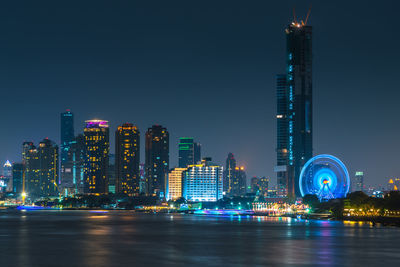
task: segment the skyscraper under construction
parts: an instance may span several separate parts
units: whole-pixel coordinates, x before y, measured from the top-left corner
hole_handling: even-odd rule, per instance
[[[313,153],[312,138],[312,131],[313,127],[312,122],[312,27],[307,25],[307,18],[306,22],[294,20],[285,30],[287,42],[286,67],[286,74],[277,76],[277,161],[277,165],[275,169],[277,176],[278,189],[281,195],[286,195],[290,197],[300,196],[299,185],[299,178],[302,166],[311,158]]]

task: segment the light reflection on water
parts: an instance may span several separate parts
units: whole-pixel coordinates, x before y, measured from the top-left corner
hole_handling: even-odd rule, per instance
[[[169,214],[139,214],[129,211],[92,212],[86,211],[28,211],[24,212],[0,212],[0,266],[157,266],[261,266],[270,265],[281,266],[290,265],[294,266],[320,264],[330,266],[370,266],[394,263],[400,261],[400,249],[398,245],[400,234],[400,229],[387,227],[374,227],[369,223],[305,220],[289,218],[254,216],[216,216]]]

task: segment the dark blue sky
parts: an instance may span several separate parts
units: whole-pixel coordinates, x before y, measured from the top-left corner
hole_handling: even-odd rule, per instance
[[[145,129],[153,124],[161,124],[169,128],[171,139],[171,166],[177,165],[177,144],[179,136],[192,136],[203,145],[203,155],[212,156],[215,162],[224,163],[228,152],[233,152],[240,163],[247,166],[248,175],[267,175],[275,182],[273,168],[276,160],[275,75],[284,71],[285,55],[285,26],[290,22],[294,3],[299,16],[305,16],[311,1],[231,1],[9,1],[0,4],[0,73],[1,105],[0,160],[20,161],[21,144],[25,140],[32,140],[36,143],[45,137],[59,142],[59,113],[69,107],[76,114],[76,132],[82,130],[84,120],[94,118],[109,119],[112,133],[118,124],[126,121],[137,124],[142,134],[142,146]],[[314,154],[329,153],[342,158],[352,174],[357,170],[365,171],[367,183],[385,183],[388,177],[400,176],[399,152],[400,144],[398,139],[400,106],[398,102],[400,95],[398,83],[400,38],[397,19],[400,5],[395,1],[314,1],[309,22],[314,28]]]

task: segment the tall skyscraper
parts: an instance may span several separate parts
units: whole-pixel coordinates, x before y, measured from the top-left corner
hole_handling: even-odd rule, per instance
[[[313,153],[312,142],[312,131],[313,127],[312,122],[312,27],[302,23],[295,21],[285,29],[287,41],[286,72],[286,79],[280,75],[278,77],[278,112],[277,117],[278,123],[278,142],[277,146],[278,166],[282,166],[275,170],[278,172],[278,186],[283,184],[286,179],[284,175],[287,175],[287,195],[291,197],[300,196],[299,183],[299,178],[301,170],[305,163],[311,158]],[[287,139],[287,144],[283,143],[279,137],[285,136],[284,125],[286,125]],[[287,156],[287,168],[282,167],[286,160]],[[285,111],[284,98],[286,102],[287,107]],[[282,93],[284,87],[286,92]]]
[[[140,191],[140,173],[139,169],[140,161],[140,133],[137,127],[129,123],[124,123],[123,125],[119,126],[115,134],[116,145],[115,150],[115,166],[116,188],[116,193],[123,193],[132,196],[138,196]]]
[[[354,186],[352,191],[364,191],[364,172],[360,171],[357,171],[355,174],[354,182]]]
[[[232,190],[233,185],[233,181],[235,174],[236,164],[236,160],[234,157],[233,153],[229,153],[226,162],[226,168],[224,172],[223,187],[223,191],[224,191],[226,195],[230,195]]]
[[[14,163],[12,167],[12,171],[13,187],[13,192],[19,196],[23,191],[23,179],[24,167],[22,163]]]
[[[169,169],[169,134],[166,128],[159,125],[154,125],[146,131],[145,155],[145,164],[147,195],[157,195],[161,197],[165,197],[165,179]]]
[[[216,164],[212,163],[210,158],[206,158],[201,161],[201,164],[189,165],[187,170],[184,171],[183,182],[183,197],[190,201],[200,201],[215,202],[223,197],[223,167]]]
[[[3,175],[6,177],[11,177],[12,175],[12,165],[10,161],[8,160],[4,163],[3,168]]]
[[[72,141],[73,141],[75,137],[74,132],[74,117],[72,112],[68,109],[64,112],[60,114],[61,118],[61,142],[63,146],[63,144],[67,144]]]
[[[104,194],[108,193],[108,182],[109,148],[109,132],[108,121],[102,120],[86,120],[86,125],[84,129],[85,149],[84,178],[85,178],[84,193],[89,194]]]
[[[200,162],[201,160],[201,145],[200,143],[194,142],[194,159],[193,164],[196,164]]]
[[[174,168],[168,173],[167,186],[167,200],[175,200],[180,198],[183,196],[182,192],[183,182],[182,184],[183,178],[183,173],[188,169],[186,168]]]
[[[10,161],[8,159],[3,166],[3,175],[5,179],[7,185],[6,190],[7,192],[11,192],[13,191],[13,187],[12,170],[12,165]]]
[[[72,160],[68,157],[72,154],[69,151],[73,142],[75,138],[74,129],[74,117],[72,112],[68,108],[66,111],[60,114],[61,126],[60,133],[61,131],[61,150],[60,154],[61,158],[61,165],[60,182],[63,187],[63,181],[69,182],[71,174],[65,172],[66,168],[70,168],[67,166]]]
[[[40,192],[40,196],[43,197],[54,196],[58,196],[58,180],[59,172],[58,174],[59,166],[59,157],[58,146],[52,141],[46,138],[42,141],[39,144],[38,152],[39,156],[39,170]]]
[[[24,179],[23,186],[29,198],[34,199],[40,197],[41,188],[40,179],[40,168],[39,153],[37,148],[30,141],[29,143],[23,143],[23,149]]]
[[[275,167],[275,171],[277,174],[277,183],[278,195],[282,197],[287,196],[288,184],[288,143],[289,139],[288,120],[288,98],[286,84],[286,75],[277,75],[277,112],[276,116],[277,120],[277,150],[276,148],[277,156],[277,166]]]
[[[84,168],[85,148],[85,144],[84,135],[80,134],[75,137],[73,141],[70,142],[70,146],[67,153],[65,160],[61,165],[61,174],[63,175],[61,179],[60,189],[61,193],[66,195],[79,193],[83,193],[84,183]]]
[[[181,137],[178,145],[179,157],[179,164],[178,164],[180,168],[185,168],[189,165],[191,165],[195,164],[201,160],[201,145],[198,143],[194,142],[193,138],[189,137]]]
[[[230,194],[232,196],[243,196],[246,194],[247,184],[245,169],[243,166],[236,166],[234,173],[233,178],[232,188]]]

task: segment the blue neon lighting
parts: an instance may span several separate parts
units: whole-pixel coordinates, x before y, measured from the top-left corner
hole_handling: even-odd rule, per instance
[[[349,191],[350,181],[348,170],[342,161],[331,155],[323,154],[311,158],[304,166],[301,171],[299,180],[300,191],[303,197],[307,194],[315,194],[322,200],[334,198],[344,198]]]

